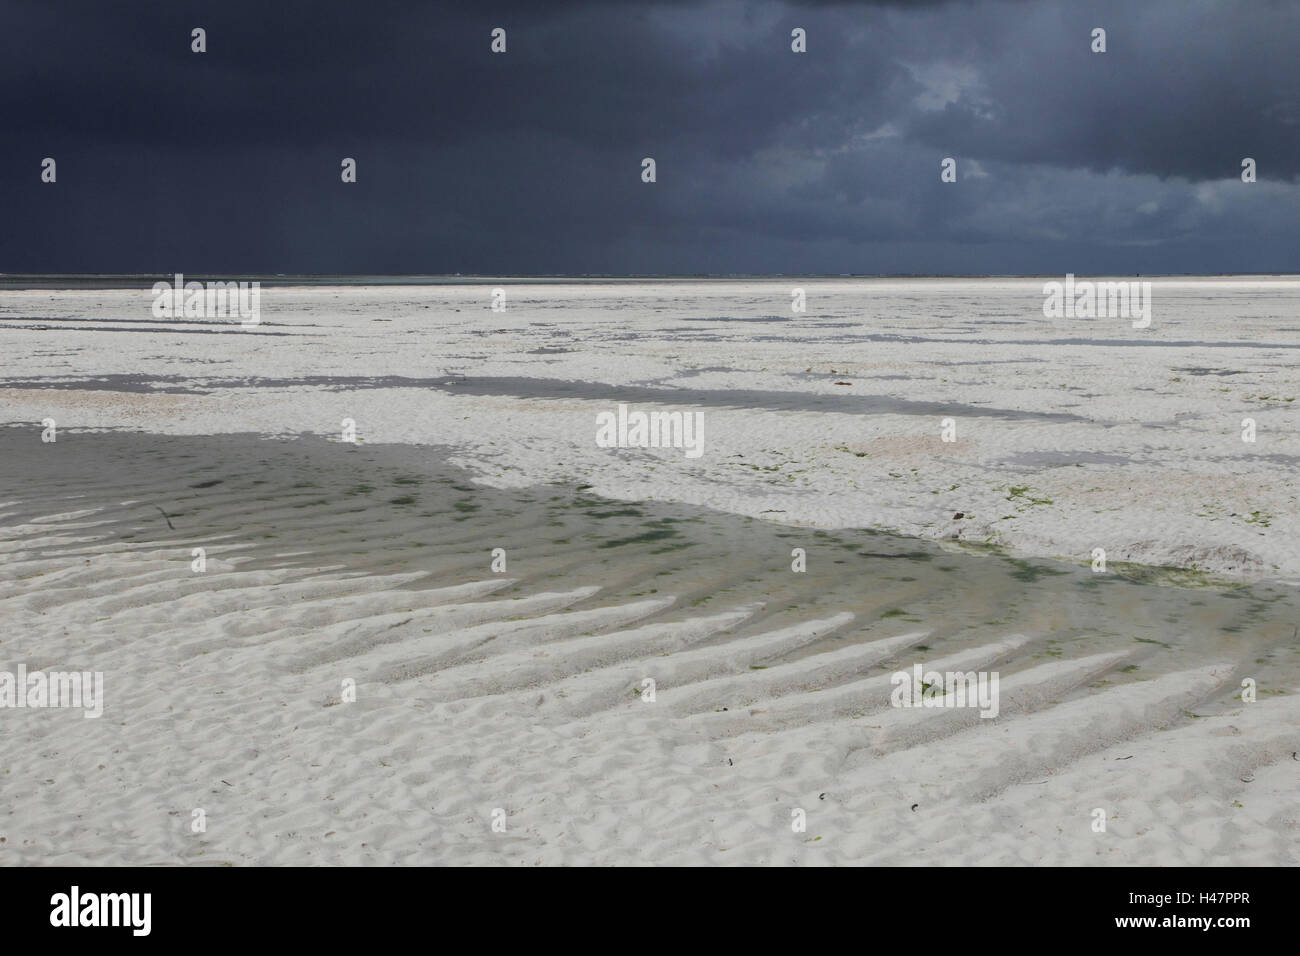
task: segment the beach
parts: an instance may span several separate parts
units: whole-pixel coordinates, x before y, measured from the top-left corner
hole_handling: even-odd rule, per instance
[[[0,390],[1,667],[103,673],[102,716],[57,709],[4,711],[0,862],[55,864],[1287,865],[1296,863],[1300,662],[1296,474],[1300,281],[1291,278],[1155,279],[1149,329],[1122,319],[1045,316],[1042,279],[431,282],[427,284],[266,285],[256,327],[221,318],[154,318],[148,289],[2,289],[0,324],[7,345]],[[895,675],[921,672],[997,674],[997,706],[897,706]],[[637,411],[699,415],[698,450],[597,441],[599,415],[621,422]]]

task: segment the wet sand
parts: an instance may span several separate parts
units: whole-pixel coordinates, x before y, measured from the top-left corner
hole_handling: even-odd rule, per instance
[[[1129,863],[1295,863],[1300,600],[1292,587],[1112,563],[1106,573],[981,546],[918,540],[870,531],[795,527],[682,504],[609,500],[571,482],[490,488],[453,463],[453,448],[232,435],[215,437],[65,430],[49,445],[31,428],[0,428],[0,542],[6,571],[0,584],[0,666],[104,671],[104,717],[54,710],[8,712],[2,724],[0,859],[12,863]],[[914,666],[1000,672],[1000,714],[985,721],[976,711],[891,708],[890,674]],[[1258,702],[1240,700],[1242,678],[1258,681]],[[192,548],[206,548],[207,571],[191,571]],[[792,548],[806,551],[807,572],[791,571]],[[506,571],[492,573],[492,548],[505,548]],[[791,831],[794,808],[807,812],[807,832]],[[1091,813],[1106,810],[1107,833],[1093,833]],[[205,810],[206,831],[191,831],[194,809]]]
[[[148,288],[6,289],[0,281],[0,333],[7,360],[0,376],[5,422],[174,434],[337,435],[342,418],[353,419],[365,442],[442,446],[480,482],[523,488],[546,482],[589,484],[598,494],[633,504],[658,499],[830,530],[868,528],[930,539],[985,543],[1084,565],[1097,547],[1115,560],[1300,584],[1300,417],[1296,362],[1300,283],[1295,277],[1152,278],[1152,325],[1134,330],[1126,319],[1046,317],[1041,279],[846,280],[793,278],[764,280],[521,282],[499,279],[423,285],[271,285],[263,292],[261,323],[252,330],[222,318],[155,319]],[[699,459],[601,448],[593,441],[596,416],[622,403],[703,413],[707,447]],[[791,313],[791,288],[807,292],[807,312]],[[491,311],[491,291],[506,289],[506,312]],[[944,420],[952,421],[955,441],[941,439]],[[1247,418],[1255,425],[1254,441],[1242,441]]]

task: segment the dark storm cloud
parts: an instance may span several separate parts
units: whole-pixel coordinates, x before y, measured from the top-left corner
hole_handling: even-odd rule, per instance
[[[970,64],[979,77],[965,97],[941,110],[910,116],[905,129],[918,141],[937,145],[959,143],[965,153],[1012,162],[1133,172],[1202,180],[1236,176],[1243,156],[1254,157],[1272,180],[1294,180],[1300,173],[1300,69],[1296,68],[1295,43],[1300,34],[1300,5],[1276,3],[1111,3],[1102,4],[1028,5],[1015,17],[974,16],[945,49],[945,61]],[[1093,54],[1086,39],[1095,25],[1108,28],[1106,54]],[[928,17],[937,29],[943,17]]]
[[[1300,163],[1300,74],[1291,45],[1300,33],[1300,8],[1278,3],[801,2],[696,2],[270,3],[239,0],[110,4],[17,0],[0,9],[0,105],[6,124],[0,152],[0,271],[245,272],[773,272],[1294,271]],[[1258,159],[1260,182],[1246,187],[1238,178],[1242,157]],[[942,157],[958,158],[959,183],[939,183]],[[39,183],[40,159],[58,159],[58,183]],[[488,52],[494,26],[508,29],[509,53]],[[358,159],[358,183],[339,182],[341,157]],[[189,52],[191,27],[207,29],[208,53]],[[1108,52],[1089,52],[1091,28],[1106,27]],[[640,182],[641,157],[657,159],[658,183]],[[791,28],[807,29],[808,53],[790,52]]]

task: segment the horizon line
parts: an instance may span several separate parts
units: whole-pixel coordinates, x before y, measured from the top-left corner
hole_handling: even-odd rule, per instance
[[[174,272],[131,273],[0,273],[0,288],[20,283],[81,283],[101,280],[124,284],[166,280],[178,274],[201,280],[249,280],[272,283],[290,283],[303,280],[319,283],[337,282],[350,283],[377,280],[404,284],[399,280],[410,280],[409,284],[550,281],[598,282],[603,281],[750,280],[811,279],[1052,279],[1067,275],[1085,278],[1300,278],[1300,273],[1274,272],[1096,273],[719,273],[356,273]]]

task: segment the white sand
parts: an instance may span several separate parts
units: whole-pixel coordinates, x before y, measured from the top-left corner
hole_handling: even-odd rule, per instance
[[[1298,695],[1266,697],[1187,720],[1181,714],[1237,683],[1229,662],[1109,688],[1096,682],[1133,659],[1122,652],[1034,665],[1020,636],[929,662],[938,669],[1002,669],[1001,715],[984,721],[971,710],[890,709],[888,677],[862,675],[926,635],[914,633],[779,663],[779,656],[843,621],[828,618],[746,639],[707,643],[754,609],[726,608],[672,625],[636,623],[657,601],[590,613],[564,610],[581,593],[539,593],[533,602],[492,601],[489,580],[457,589],[412,592],[381,576],[324,578],[304,588],[282,573],[224,571],[201,588],[178,575],[176,555],[105,544],[83,565],[4,585],[0,606],[10,622],[5,657],[45,665],[83,661],[108,673],[107,712],[95,721],[72,711],[5,713],[3,860],[7,863],[387,863],[520,863],[1259,864],[1295,865]],[[94,535],[94,527],[66,519],[50,527],[6,527],[6,565],[26,578],[17,540]],[[628,692],[648,675],[659,685],[654,704]],[[337,702],[343,675],[359,681],[356,703]],[[189,830],[194,807],[208,814],[204,834]],[[505,833],[489,829],[496,807],[507,812]],[[1090,829],[1095,808],[1106,811],[1107,833]],[[791,830],[794,809],[807,811],[807,832]]]
[[[581,480],[610,497],[668,499],[820,527],[874,527],[917,536],[995,543],[1029,554],[1086,562],[1099,546],[1109,559],[1300,582],[1300,518],[1294,478],[1300,456],[1300,280],[1155,280],[1152,326],[1138,331],[1125,319],[1045,319],[1041,280],[797,281],[809,294],[806,314],[790,313],[792,281],[509,286],[506,313],[490,311],[490,286],[264,289],[262,325],[248,333],[229,320],[184,322],[151,319],[149,291],[3,293],[7,380],[43,382],[144,374],[145,394],[5,388],[3,421],[33,423],[52,416],[63,428],[122,427],[176,434],[239,432],[338,434],[341,419],[352,418],[363,441],[448,445],[487,483],[523,485],[542,480]],[[790,401],[871,397],[956,405],[957,442],[942,442],[939,410],[869,414],[692,405],[688,396],[666,394],[664,408],[704,410],[706,447],[698,460],[674,451],[631,452],[596,447],[596,413],[616,408],[618,390],[634,386],[788,394]],[[606,385],[607,398],[546,400],[437,391],[419,384],[467,377],[545,379]],[[418,387],[351,388],[391,375]],[[279,388],[215,387],[257,379],[284,382]],[[312,376],[340,378],[331,388],[297,384]],[[1256,420],[1256,442],[1240,439],[1245,417]],[[159,387],[212,390],[206,396],[156,392]],[[1022,420],[981,414],[983,408],[1022,414]],[[221,334],[173,334],[169,330],[200,329]]]
[[[1001,713],[890,708],[888,668],[913,661],[936,622],[805,655],[822,634],[861,623],[844,611],[735,636],[760,602],[682,608],[673,593],[593,605],[599,587],[536,579],[518,600],[495,594],[515,579],[477,570],[444,587],[411,589],[413,577],[320,561],[324,573],[244,569],[239,535],[255,521],[299,521],[315,548],[366,517],[294,511],[275,501],[221,500],[233,539],[213,544],[208,573],[190,575],[184,533],[167,547],[122,539],[114,522],[131,489],[108,488],[40,517],[21,510],[32,489],[0,488],[0,667],[93,667],[109,677],[105,717],[86,721],[78,711],[0,712],[0,863],[501,863],[1296,864],[1299,693],[1268,675],[1295,672],[1296,646],[1262,668],[1233,648],[1185,655],[1147,679],[1120,678],[1150,650],[1140,643],[1044,657],[1045,634],[1012,632],[924,655],[928,667],[1003,672]],[[233,432],[334,434],[351,417],[365,441],[446,445],[482,482],[508,488],[569,479],[624,500],[663,498],[821,527],[878,527],[935,538],[961,537],[1082,563],[1099,546],[1111,558],[1291,580],[1300,577],[1295,472],[1299,282],[1158,281],[1152,329],[1132,331],[1123,320],[1045,320],[1039,282],[804,282],[809,313],[790,317],[788,283],[511,287],[507,314],[488,311],[488,287],[264,290],[261,329],[153,321],[147,292],[0,293],[5,355],[2,421],[27,423],[39,455],[39,420],[53,416],[61,429],[116,428],[182,436]],[[958,413],[958,443],[939,442],[939,414],[721,408],[667,396],[668,406],[705,410],[706,454],[597,449],[594,417],[618,399],[532,399],[358,383],[302,384],[305,376],[455,380],[516,377],[693,389],[860,395],[1079,416],[1079,422]],[[145,377],[139,391],[43,388],[113,375]],[[1244,673],[1271,690],[1253,704],[1231,701]],[[1242,417],[1258,420],[1257,444],[1240,442]],[[358,681],[358,701],[339,703],[341,678]],[[657,681],[654,704],[632,692],[645,676]],[[205,834],[188,825],[197,807],[208,813]],[[807,832],[791,831],[793,809],[807,812]],[[505,833],[491,831],[493,809],[507,812]],[[1094,809],[1105,811],[1107,832],[1093,832]]]

